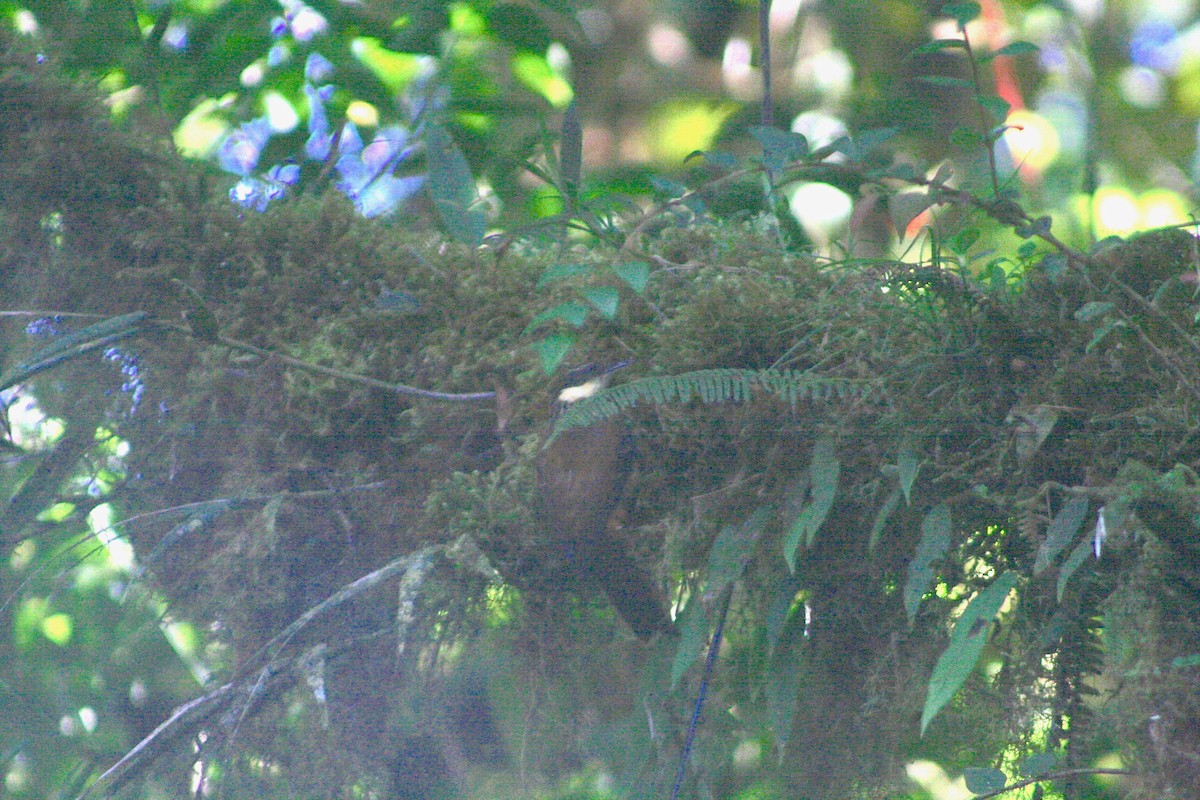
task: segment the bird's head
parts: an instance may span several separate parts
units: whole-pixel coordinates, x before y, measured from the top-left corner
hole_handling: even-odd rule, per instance
[[[624,361],[609,365],[590,363],[571,370],[564,376],[563,387],[559,392],[556,399],[559,406],[565,406],[593,396],[608,385],[614,372],[629,365],[630,361]]]

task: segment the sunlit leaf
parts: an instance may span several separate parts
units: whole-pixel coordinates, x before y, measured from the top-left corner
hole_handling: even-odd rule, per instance
[[[921,730],[923,735],[929,723],[936,715],[957,693],[976,666],[989,637],[991,625],[1010,592],[1016,584],[1018,576],[1015,571],[1007,571],[971,601],[956,624],[948,647],[939,659],[930,678],[926,702],[922,713]]]

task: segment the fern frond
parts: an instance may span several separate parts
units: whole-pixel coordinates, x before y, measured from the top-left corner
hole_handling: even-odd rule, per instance
[[[568,429],[587,426],[610,418],[641,403],[660,405],[672,403],[686,403],[697,397],[705,404],[747,401],[757,390],[773,395],[793,406],[804,400],[825,401],[865,396],[875,388],[870,381],[827,377],[794,370],[707,369],[669,376],[648,377],[607,389],[568,407],[558,419],[551,438]]]

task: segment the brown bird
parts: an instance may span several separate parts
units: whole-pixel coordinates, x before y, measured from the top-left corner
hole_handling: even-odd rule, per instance
[[[583,576],[604,589],[615,609],[639,638],[673,630],[660,586],[629,554],[623,542],[609,533],[609,520],[621,500],[635,455],[630,435],[616,419],[609,419],[562,432],[540,452],[537,461],[537,478],[544,522],[558,535],[570,564]],[[627,364],[622,363],[608,367],[590,365],[568,372],[566,385],[558,395],[555,417],[570,404],[589,397],[606,386],[613,372]]]

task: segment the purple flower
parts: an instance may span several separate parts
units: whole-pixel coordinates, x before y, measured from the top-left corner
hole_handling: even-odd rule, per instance
[[[333,75],[334,69],[334,65],[326,58],[316,52],[312,52],[307,57],[305,67],[305,79],[310,83],[319,83],[327,80]]]
[[[261,117],[243,124],[238,129],[230,133],[221,144],[218,153],[218,161],[223,170],[245,177],[254,169],[271,134],[270,124],[266,117]]]
[[[328,158],[332,143],[332,138],[322,96],[319,90],[315,88],[310,84],[305,84],[303,88],[308,99],[310,112],[308,127],[310,135],[305,145],[306,155],[312,160],[323,161]]]

